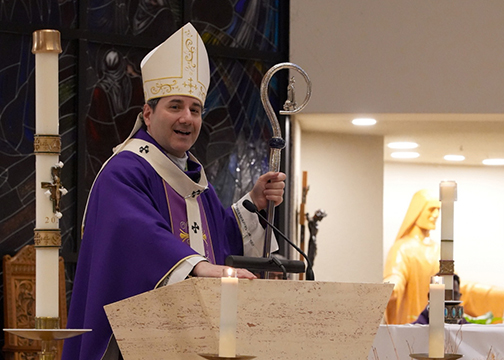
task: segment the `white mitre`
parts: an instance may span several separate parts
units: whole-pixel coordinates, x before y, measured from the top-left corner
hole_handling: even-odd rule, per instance
[[[204,106],[210,80],[210,73],[209,62],[207,52],[201,37],[191,23],[187,23],[170,37],[146,55],[141,63],[141,68],[143,83],[145,101],[155,98],[177,95],[182,95],[189,96],[199,99]]]

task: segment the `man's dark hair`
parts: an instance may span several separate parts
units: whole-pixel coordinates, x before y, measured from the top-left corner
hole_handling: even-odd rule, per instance
[[[149,100],[145,103],[151,107],[153,112],[154,112],[158,103],[160,99],[161,98],[154,98]]]

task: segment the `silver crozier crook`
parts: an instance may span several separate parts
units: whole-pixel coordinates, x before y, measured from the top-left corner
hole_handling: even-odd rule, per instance
[[[302,68],[295,64],[286,62],[275,65],[269,69],[262,79],[260,90],[261,100],[272,127],[273,135],[269,143],[270,148],[269,171],[278,172],[280,169],[281,151],[285,146],[285,141],[282,137],[279,122],[270,103],[268,93],[270,80],[275,73],[282,69],[293,69],[301,73],[305,80],[307,85],[307,89],[305,98],[302,104],[298,106],[295,100],[294,87],[294,77],[291,77],[289,81],[287,101],[284,104],[284,109],[279,112],[282,115],[288,115],[300,112],[307,104],[311,96],[311,82],[307,74]],[[268,226],[266,231],[263,256],[267,258],[271,257],[271,242],[272,228]],[[269,222],[273,223],[274,219],[274,202],[269,200],[267,210],[267,218]]]

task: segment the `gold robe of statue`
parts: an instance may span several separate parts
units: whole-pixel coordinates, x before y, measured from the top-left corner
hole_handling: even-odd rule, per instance
[[[391,324],[401,324],[413,322],[427,305],[430,280],[439,270],[440,247],[438,243],[431,240],[429,236],[430,230],[435,229],[436,222],[439,215],[440,202],[426,190],[421,190],[414,194],[396,239],[387,256],[384,272],[384,281],[394,283],[394,289],[386,310],[386,323]]]

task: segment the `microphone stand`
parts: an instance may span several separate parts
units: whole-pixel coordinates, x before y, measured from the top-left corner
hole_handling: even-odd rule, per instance
[[[296,245],[289,239],[276,227],[270,222],[260,213],[255,205],[249,200],[245,200],[242,204],[248,211],[255,213],[264,221],[269,225],[271,229],[275,231],[275,233],[279,235],[293,247],[303,256],[307,263],[306,272],[306,280],[315,280],[312,264],[307,255]]]

